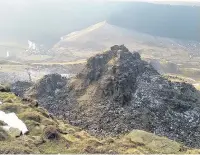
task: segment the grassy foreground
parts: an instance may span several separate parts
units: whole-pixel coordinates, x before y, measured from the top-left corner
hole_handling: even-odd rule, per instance
[[[7,112],[15,112],[20,119],[24,121],[27,126],[30,132],[26,134],[19,137],[16,137],[5,131],[0,127],[0,155],[1,154],[10,153],[8,154],[23,153],[43,153],[50,154],[59,153],[63,154],[66,153],[104,153],[135,154],[145,154],[149,153],[153,154],[160,153],[169,154],[196,153],[200,153],[200,151],[188,148],[179,143],[168,139],[164,137],[160,137],[148,132],[137,130],[135,130],[125,135],[122,135],[118,137],[107,137],[100,139],[93,136],[79,128],[70,125],[66,122],[58,119],[49,114],[46,110],[36,106],[36,104],[24,102],[18,97],[11,93],[7,92],[0,92],[0,101],[4,102],[0,106],[0,110]],[[4,124],[0,122],[0,126]]]

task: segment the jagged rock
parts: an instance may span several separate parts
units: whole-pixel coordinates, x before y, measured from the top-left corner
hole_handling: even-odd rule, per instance
[[[45,76],[32,90],[40,105],[44,107],[52,113],[56,115],[69,120],[71,124],[79,126],[86,129],[91,133],[97,135],[116,135],[130,131],[134,129],[138,129],[143,130],[167,137],[171,139],[183,142],[185,145],[195,147],[200,147],[200,122],[199,118],[200,112],[200,94],[193,86],[185,83],[171,82],[164,78],[149,64],[141,59],[139,54],[136,52],[131,53],[124,45],[119,46],[115,45],[108,51],[90,58],[82,72],[78,74],[76,78],[69,80],[63,79],[58,75]],[[60,80],[62,84],[58,84]]]
[[[65,87],[67,83],[67,79],[58,74],[50,74],[52,75],[47,75],[42,78],[38,83],[34,85],[24,94],[24,98],[27,99],[33,99],[33,102],[38,104],[39,101],[40,106],[41,106],[47,109],[50,113],[57,114],[58,116],[62,116],[64,112],[64,108],[63,105],[66,105],[68,101],[68,91]]]
[[[11,85],[11,92],[15,93],[17,96],[23,97],[24,93],[33,85],[33,83],[22,81],[18,81],[14,83]]]
[[[66,79],[61,76],[62,75],[57,74],[53,74],[51,75],[47,75],[39,81],[39,83],[33,86],[31,89],[38,90],[34,92],[35,94],[31,94],[34,96],[35,95],[35,97],[40,97],[42,95],[47,95],[53,97],[57,94],[55,93],[64,86],[66,85]]]

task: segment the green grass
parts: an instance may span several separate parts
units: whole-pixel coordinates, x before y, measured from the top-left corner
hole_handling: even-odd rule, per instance
[[[167,139],[169,138],[161,137],[157,136],[151,133],[148,133],[144,131],[136,130],[134,131],[133,131],[126,136],[126,138],[130,139],[130,141],[134,143],[140,145],[138,146],[142,146],[152,152],[159,153],[167,154],[171,154],[180,153],[180,151],[183,146],[180,144],[174,141]]]
[[[23,105],[20,98],[16,97],[11,93],[4,93],[0,92],[0,99],[3,100],[12,99],[13,103],[5,103],[0,106],[0,110],[8,112],[16,112],[19,118],[23,120],[29,130],[29,134],[16,138],[12,137],[6,132],[0,128],[0,153],[34,153],[55,154],[62,153],[60,154],[75,153],[106,153],[129,154],[143,154],[150,153],[148,154],[159,153],[170,154],[191,153],[198,153],[199,150],[190,149],[186,149],[183,145],[176,142],[168,139],[164,137],[160,137],[153,134],[138,130],[133,131],[126,135],[121,135],[118,137],[110,137],[99,139],[93,136],[77,127],[70,125],[62,120],[57,120],[59,119],[49,117],[49,115],[47,111],[41,108],[33,107],[27,105]],[[54,135],[53,137],[50,135]]]
[[[0,100],[4,102],[8,101],[6,100],[11,100],[15,103],[21,103],[21,99],[18,97],[14,95],[16,94],[10,93],[4,92],[6,93],[2,92],[0,94]]]
[[[0,105],[0,110],[1,110],[5,112],[16,112],[14,113],[18,114],[25,111],[28,107],[29,108],[28,106],[17,103],[2,103],[4,104]]]
[[[70,65],[79,64],[86,63],[86,60],[85,59],[81,59],[81,60],[74,61],[64,62],[47,62],[35,63],[31,63],[34,65]]]

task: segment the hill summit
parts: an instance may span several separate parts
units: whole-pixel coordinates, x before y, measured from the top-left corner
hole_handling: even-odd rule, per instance
[[[184,83],[172,82],[162,76],[149,64],[141,59],[139,54],[136,52],[131,52],[123,45],[120,46],[116,45],[109,50],[103,53],[90,58],[82,72],[80,73],[74,78],[67,80],[58,75],[49,75],[37,83],[37,87],[33,86],[26,94],[26,96],[36,97],[40,105],[44,107],[52,113],[68,120],[73,125],[79,126],[85,129],[91,133],[98,136],[111,135],[118,135],[136,129],[143,130],[167,137],[184,143],[185,145],[193,147],[200,147],[199,137],[200,138],[199,118],[200,112],[200,93],[191,85]],[[54,88],[49,92],[41,91],[38,93],[40,86],[44,87],[46,84],[45,88]]]

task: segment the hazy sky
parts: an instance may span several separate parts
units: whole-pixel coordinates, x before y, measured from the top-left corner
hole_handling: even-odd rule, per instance
[[[0,41],[5,39],[9,40],[10,38],[14,40],[34,40],[42,43],[46,41],[46,38],[50,38],[48,42],[53,42],[63,35],[85,28],[91,25],[104,20],[109,17],[112,11],[123,8],[120,5],[107,5],[109,1],[140,1],[161,3],[172,4],[186,4],[180,2],[190,2],[190,5],[195,5],[191,2],[200,2],[200,0],[0,0]]]

